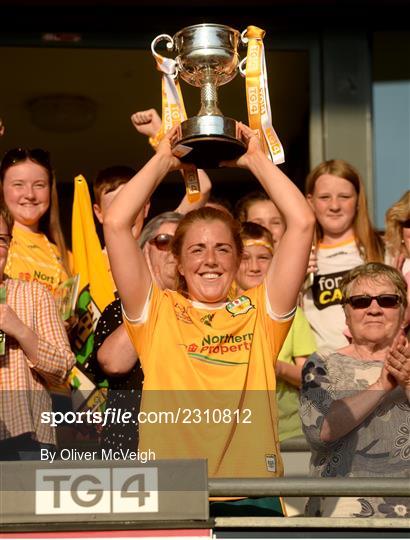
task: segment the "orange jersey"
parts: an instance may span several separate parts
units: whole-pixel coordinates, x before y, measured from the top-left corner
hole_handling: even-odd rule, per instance
[[[129,334],[138,353],[144,373],[144,386],[140,419],[140,450],[153,450],[157,459],[208,458],[208,476],[235,477],[278,476],[284,473],[278,445],[277,424],[275,361],[292,321],[291,315],[284,320],[268,315],[266,292],[263,284],[218,309],[210,309],[173,291],[161,291],[154,285],[152,289],[145,323],[124,320]]]

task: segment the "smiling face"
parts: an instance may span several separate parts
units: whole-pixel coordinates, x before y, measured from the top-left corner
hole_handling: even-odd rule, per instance
[[[29,160],[10,166],[5,173],[3,181],[3,189],[5,202],[16,223],[20,226],[34,232],[38,230],[40,220],[48,210],[50,203],[50,185],[48,171],[42,166]]]
[[[389,347],[399,331],[403,318],[403,305],[391,308],[384,308],[380,307],[376,300],[373,300],[368,308],[358,309],[354,309],[348,303],[345,307],[346,322],[349,328],[353,338],[353,343],[364,345],[376,345],[380,348]],[[371,279],[361,278],[352,283],[348,292],[348,297],[356,295],[365,295],[376,296],[382,294],[397,294],[397,291],[393,283],[387,278],[381,277],[377,279]]]
[[[251,288],[258,286],[263,280],[272,260],[272,254],[267,247],[256,245],[245,245],[240,266],[236,275],[236,281],[242,292]]]
[[[238,268],[238,259],[236,249],[231,231],[225,223],[219,220],[200,220],[191,224],[184,236],[178,267],[178,271],[185,277],[189,297],[194,300],[210,304],[219,304],[226,301],[229,290]]]
[[[148,241],[144,250],[145,253],[149,260],[150,267],[152,271],[153,277],[161,289],[169,289],[174,290],[176,286],[176,272],[177,274],[176,260],[170,249],[172,245],[168,244],[167,249],[158,249],[155,244]],[[173,236],[177,227],[177,223],[169,222],[160,225],[155,234],[155,236],[162,234]]]
[[[356,191],[352,183],[345,179],[331,174],[323,174],[317,178],[312,196],[308,194],[308,199],[313,209],[317,219],[323,230],[323,239],[324,243],[329,243],[342,241],[354,235],[353,224],[356,213],[358,198]]]
[[[274,242],[274,248],[276,248],[286,229],[285,223],[283,218],[279,211],[272,201],[268,200],[262,200],[254,202],[250,205],[247,211],[247,221],[253,222],[263,226],[271,232]]]

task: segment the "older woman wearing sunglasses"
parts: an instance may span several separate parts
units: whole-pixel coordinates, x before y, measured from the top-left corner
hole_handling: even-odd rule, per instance
[[[174,290],[176,286],[176,261],[171,251],[171,245],[177,225],[184,216],[176,212],[169,211],[160,214],[151,219],[144,227],[138,240],[139,245],[143,251],[147,265],[150,271],[152,278],[160,289],[167,289]],[[128,374],[139,360],[122,324],[121,302],[117,299],[105,309],[99,320],[96,330],[94,353],[102,369],[106,374],[117,377]],[[121,331],[117,329],[121,324]]]
[[[133,451],[138,447],[139,432],[138,419],[143,381],[144,377],[138,357],[122,323],[121,302],[117,299],[106,307],[98,322],[95,334],[95,342],[93,354],[103,371],[109,378],[109,388],[107,398],[107,407],[131,411],[133,421],[126,424],[116,423],[109,424],[103,429],[101,437],[102,447],[107,450],[129,449]],[[171,252],[171,243],[176,229],[183,216],[176,212],[169,211],[160,214],[151,219],[145,226],[138,240],[153,278],[160,289],[174,289],[176,285],[176,261]]]
[[[368,263],[351,270],[344,278],[341,285],[346,321],[352,336],[351,344],[328,355],[313,354],[306,363],[302,375],[301,417],[305,433],[312,450],[311,470],[313,475],[319,477],[408,477],[410,453],[410,350],[402,332],[404,312],[407,306],[406,284],[400,272],[382,263]],[[355,497],[351,498],[333,498],[311,499],[308,504],[308,514],[313,515],[349,517],[410,517],[410,498]]]
[[[171,245],[177,225],[181,220],[183,215],[176,212],[164,212],[150,220],[145,226],[139,239],[139,245],[143,250],[147,264],[153,278],[160,289],[168,289],[175,290],[176,286],[176,276],[177,272],[176,265],[176,260],[171,251]]]

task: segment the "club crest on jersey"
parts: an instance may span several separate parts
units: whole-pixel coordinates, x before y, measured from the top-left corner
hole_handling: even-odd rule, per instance
[[[214,313],[212,314],[207,314],[199,320],[204,324],[210,327],[212,327],[212,321],[215,315]]]
[[[234,317],[238,315],[245,314],[252,309],[255,309],[255,307],[252,303],[250,298],[244,295],[243,295],[226,305],[226,310]]]

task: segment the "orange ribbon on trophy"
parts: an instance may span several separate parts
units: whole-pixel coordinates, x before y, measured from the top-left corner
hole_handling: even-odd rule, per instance
[[[154,39],[151,45],[151,50],[156,62],[157,68],[162,74],[162,122],[160,130],[154,137],[150,137],[149,141],[152,147],[156,150],[164,135],[173,127],[187,119],[187,116],[178,77],[177,63],[174,59],[164,57],[155,51],[155,47],[158,42],[169,37],[165,34],[161,34]],[[196,169],[181,170],[184,179],[188,201],[192,203],[198,201],[201,195],[200,190],[199,177]],[[184,153],[178,153],[178,146],[174,154],[178,157],[182,157]]]
[[[272,125],[271,112],[267,76],[265,54],[263,42],[265,31],[255,26],[248,26],[246,30],[242,35],[242,42],[248,43],[247,56],[243,62],[246,62],[246,71],[243,70],[241,61],[240,71],[246,78],[246,93],[248,113],[249,127],[257,132],[267,155],[276,164],[284,163],[284,153],[282,145]]]

